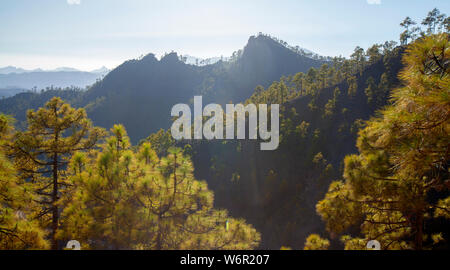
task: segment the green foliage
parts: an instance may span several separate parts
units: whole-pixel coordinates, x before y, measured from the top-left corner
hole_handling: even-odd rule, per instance
[[[73,170],[70,179],[75,191],[64,213],[65,223],[59,237],[65,239],[78,239],[83,243],[85,248],[98,249],[212,249],[251,249],[258,246],[260,237],[258,232],[244,221],[229,217],[226,211],[213,209],[213,193],[209,191],[205,182],[194,179],[192,163],[180,148],[168,148],[166,157],[159,159],[149,143],[143,143],[136,153],[131,150],[124,127],[116,124],[111,131],[112,135],[101,148],[88,154],[89,158],[80,158],[78,154],[73,157],[71,164]]]
[[[348,89],[348,96],[353,97],[356,95],[357,89],[357,78],[355,76],[351,76],[347,79]]]
[[[310,68],[306,74],[301,72],[287,78],[282,78],[279,82],[275,82],[265,90],[262,86],[258,86],[251,97],[247,101],[247,103],[262,104],[283,104],[302,96],[310,95],[316,97],[320,95],[320,90],[340,83],[346,80],[348,91],[348,96],[355,96],[358,87],[356,74],[362,74],[365,67],[380,60],[383,56],[380,51],[381,45],[374,45],[365,52],[362,48],[357,47],[351,59],[348,60],[340,57],[336,57],[332,59],[332,63],[328,64],[324,64],[319,68]],[[333,99],[329,102],[325,116],[329,116],[334,102],[335,104],[340,93],[339,88]],[[383,53],[386,55],[390,54],[393,49],[393,43],[386,42]],[[313,99],[309,105],[312,111],[316,109]],[[364,60],[368,57],[369,61]]]
[[[144,142],[134,151],[123,125],[114,125],[110,131],[112,135],[99,145],[105,131],[92,127],[83,109],[73,109],[58,98],[54,98],[36,112],[29,110],[28,117],[29,126],[26,132],[15,132],[10,126],[10,119],[0,114],[0,249],[48,249],[59,249],[58,242],[76,239],[81,242],[83,249],[253,249],[259,245],[260,234],[243,220],[230,217],[226,211],[213,208],[213,194],[208,188],[206,182],[196,180],[193,175],[193,165],[187,153],[193,149],[186,146],[184,150],[168,146],[167,133],[163,132],[150,137],[160,151],[166,151],[166,156],[160,159],[150,142]],[[7,154],[14,157],[12,164],[7,158]]]
[[[28,128],[25,132],[17,132],[14,137],[14,142],[12,146],[15,159],[15,165],[19,172],[22,179],[31,181],[33,185],[33,191],[38,197],[37,201],[40,206],[36,210],[36,215],[43,227],[47,228],[51,231],[52,249],[58,249],[58,243],[56,239],[56,233],[60,222],[59,217],[60,207],[58,201],[68,193],[69,189],[63,175],[64,166],[68,164],[71,155],[76,151],[87,150],[95,146],[96,142],[102,137],[103,133],[102,129],[92,127],[91,121],[87,119],[86,112],[82,109],[75,109],[58,98],[52,98],[45,106],[37,111],[30,110],[27,114]]]
[[[48,243],[45,239],[46,234],[39,226],[36,221],[31,220],[28,205],[33,203],[34,198],[31,192],[29,183],[22,181],[17,177],[17,173],[12,163],[7,157],[7,152],[9,141],[12,137],[13,131],[10,118],[0,114],[0,249],[44,249],[49,247]]]
[[[378,91],[377,86],[373,77],[369,77],[367,80],[366,85],[367,83],[367,89],[366,87],[365,91],[367,98],[367,103],[372,105],[372,104],[376,103],[375,97],[376,99],[376,94]]]
[[[382,45],[376,44],[373,45],[373,46],[367,49],[366,55],[368,58],[369,64],[372,64],[377,62],[383,56],[381,51]]]
[[[405,83],[404,87],[395,90],[392,95],[393,104],[381,111],[381,116],[370,120],[365,128],[360,131],[357,144],[360,154],[345,157],[344,182],[339,181],[332,184],[325,198],[317,204],[317,211],[326,222],[328,231],[339,235],[353,226],[358,225],[364,238],[354,238],[348,235],[342,238],[347,249],[363,249],[368,240],[378,240],[384,249],[400,249],[411,248],[416,249],[431,248],[441,241],[440,231],[427,231],[424,227],[424,223],[432,223],[434,218],[441,217],[448,218],[448,207],[449,191],[446,182],[448,178],[448,145],[450,103],[449,94],[450,75],[447,63],[450,56],[448,33],[426,37],[410,45],[404,58],[406,67],[399,76]]]
[[[400,41],[402,45],[407,45],[409,40],[412,42],[427,35],[437,34],[442,33],[450,33],[450,17],[447,17],[446,14],[441,13],[436,7],[428,13],[427,17],[423,20],[421,24],[426,28],[422,29],[419,27],[412,27],[418,24],[409,17],[407,17],[399,24],[406,30],[400,34]]]
[[[326,164],[326,161],[321,152],[318,153],[318,154],[314,156],[313,161],[313,163],[318,164]]]
[[[175,141],[172,137],[170,131],[171,130],[166,131],[162,129],[159,130],[159,131],[150,135],[145,141],[148,141],[159,156],[163,156],[167,155],[168,151],[169,148],[175,146]]]
[[[296,127],[296,133],[302,138],[306,138],[306,137],[308,134],[308,129],[310,125],[308,122],[304,121],[302,121],[302,123]]]
[[[306,240],[304,250],[326,250],[329,248],[330,244],[329,240],[325,239],[322,239],[319,235],[315,234],[311,234]]]

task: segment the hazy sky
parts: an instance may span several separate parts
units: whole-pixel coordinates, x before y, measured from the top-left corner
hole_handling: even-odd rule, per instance
[[[267,33],[286,41],[291,45],[298,45],[323,55],[339,55],[348,56],[356,45],[366,48],[371,44],[388,40],[397,40],[401,30],[398,23],[408,15],[420,22],[428,11],[436,7],[444,13],[450,14],[450,0],[266,0],[38,0],[0,0],[0,67],[11,65],[27,68],[35,68],[39,67],[48,69],[63,66],[68,66],[86,70],[94,69],[104,65],[111,69],[126,60],[152,52],[158,55],[174,50],[179,53],[201,57],[228,56],[245,45],[249,37],[259,32]]]

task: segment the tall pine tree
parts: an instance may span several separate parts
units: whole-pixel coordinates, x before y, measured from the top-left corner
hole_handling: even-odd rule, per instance
[[[27,112],[28,130],[15,134],[14,147],[15,163],[22,179],[26,179],[33,183],[33,189],[38,198],[36,199],[40,205],[36,216],[41,222],[42,226],[48,229],[51,233],[51,249],[58,249],[58,243],[56,236],[59,224],[59,215],[61,210],[60,199],[69,188],[63,173],[73,152],[91,149],[101,137],[104,132],[99,128],[95,128],[87,117],[84,109],[75,109],[55,96],[43,107],[36,111],[31,110]]]
[[[326,222],[327,228],[333,235],[345,233],[354,226],[359,226],[363,237],[343,236],[347,249],[363,249],[369,240],[379,240],[383,249],[418,249],[431,248],[439,244],[444,239],[450,211],[448,163],[450,124],[450,75],[449,71],[450,45],[448,33],[426,37],[410,45],[404,58],[406,66],[400,75],[406,86],[393,91],[393,104],[381,111],[381,116],[369,121],[366,128],[360,131],[357,143],[360,154],[345,157],[344,181],[339,181],[332,183],[325,198],[317,204],[317,211]]]

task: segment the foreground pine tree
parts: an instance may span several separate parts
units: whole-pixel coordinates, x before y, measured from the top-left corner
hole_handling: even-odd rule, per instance
[[[404,58],[406,67],[400,75],[406,86],[393,91],[393,104],[381,111],[381,116],[373,119],[367,123],[367,127],[360,131],[357,143],[360,154],[345,157],[344,181],[338,181],[331,184],[325,198],[317,204],[317,210],[325,222],[329,231],[334,235],[345,233],[351,228],[359,228],[363,237],[342,236],[346,249],[364,249],[369,240],[379,240],[383,249],[422,249],[435,247],[444,239],[442,230],[446,229],[435,225],[425,229],[425,224],[433,224],[436,220],[440,224],[447,224],[450,217],[449,179],[448,162],[450,147],[450,76],[449,72],[450,50],[449,34],[443,33],[423,38],[410,45]]]
[[[78,239],[84,248],[99,249],[212,249],[252,249],[258,247],[260,236],[255,229],[243,221],[230,218],[226,212],[213,209],[213,194],[208,189],[206,183],[194,179],[192,162],[177,148],[169,148],[168,155],[160,160],[149,143],[144,143],[134,152],[129,143],[129,139],[123,126],[115,125],[111,130],[112,135],[100,149],[74,155],[69,170],[71,184],[76,188],[63,215],[65,221],[59,235],[62,239]]]
[[[59,225],[60,201],[68,189],[63,172],[72,154],[76,151],[87,150],[95,146],[96,142],[100,139],[103,133],[101,129],[92,127],[91,121],[87,118],[86,113],[83,109],[75,109],[58,98],[52,98],[44,107],[36,111],[31,110],[27,112],[28,129],[23,132],[16,132],[14,140],[13,151],[16,166],[22,179],[28,180],[33,186],[33,190],[36,196],[36,202],[40,205],[36,209],[35,219],[40,220],[41,226],[51,231],[51,249],[58,249],[58,242],[56,238],[56,234]]]

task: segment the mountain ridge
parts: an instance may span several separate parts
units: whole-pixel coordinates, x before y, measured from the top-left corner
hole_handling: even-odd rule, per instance
[[[93,85],[86,94],[85,99],[90,101],[102,99],[88,113],[97,125],[111,127],[114,121],[127,124],[127,129],[134,143],[161,128],[168,128],[171,119],[170,112],[171,107],[178,103],[188,103],[196,95],[203,95],[205,103],[213,103],[224,104],[231,101],[235,103],[242,102],[249,98],[257,85],[267,86],[282,76],[289,76],[301,71],[306,72],[312,67],[318,68],[326,61],[316,60],[295,53],[281,46],[272,39],[257,37],[251,37],[241,53],[236,58],[229,61],[219,61],[213,64],[200,67],[186,64],[180,60],[177,53],[169,53],[158,60],[154,54],[150,53],[140,59],[128,60],[106,75],[104,79]],[[130,104],[126,110],[123,104]],[[144,121],[146,127],[141,127]],[[153,115],[149,119],[148,114]]]
[[[82,70],[70,67],[58,67],[54,69],[44,69],[40,68],[32,69],[25,69],[23,68],[10,65],[5,67],[0,67],[0,74],[8,74],[15,73],[19,74],[22,73],[43,72],[59,72],[63,71],[70,72],[78,72],[99,73],[106,73],[110,71],[110,69],[109,69],[104,66],[100,67],[100,68],[88,71],[84,70]]]
[[[158,60],[154,54],[150,53],[139,59],[128,60],[118,66],[92,85],[85,93],[78,93],[79,97],[68,101],[79,107],[85,107],[89,117],[93,120],[94,124],[108,128],[117,123],[121,123],[125,125],[134,144],[160,128],[167,129],[170,125],[171,118],[170,113],[172,106],[178,103],[190,103],[194,95],[202,95],[205,104],[210,103],[225,104],[229,102],[237,103],[243,102],[251,96],[256,86],[261,85],[266,87],[283,76],[293,75],[299,72],[306,72],[312,67],[317,68],[327,62],[323,60],[313,59],[295,52],[268,36],[259,35],[250,37],[244,48],[236,53],[233,58],[228,61],[219,61],[210,65],[200,66],[190,65],[181,61],[177,53],[169,53]],[[10,99],[0,104],[0,110],[5,113],[15,114],[19,121],[25,121],[24,109],[17,110],[13,107],[14,101]],[[22,102],[28,98],[33,100],[41,98],[31,93],[23,93],[15,99]],[[44,104],[43,100],[39,102],[33,102],[32,108],[36,108],[36,104]],[[62,95],[57,91],[52,91],[53,95]]]

